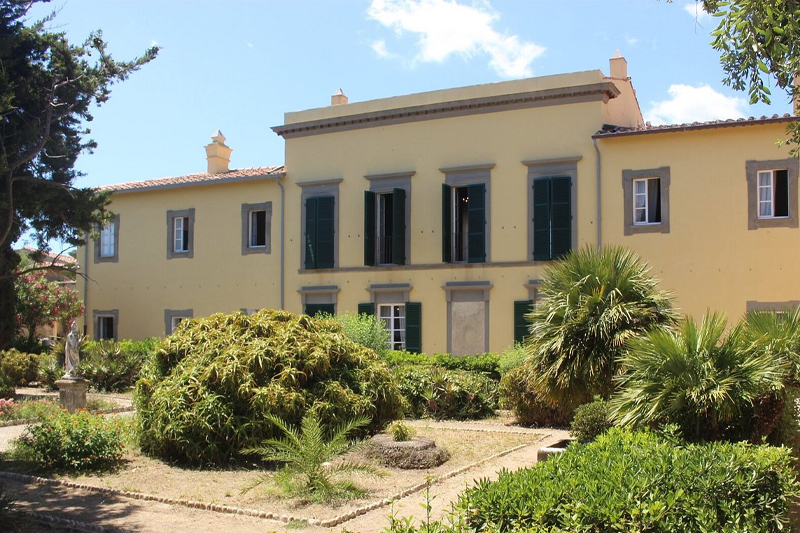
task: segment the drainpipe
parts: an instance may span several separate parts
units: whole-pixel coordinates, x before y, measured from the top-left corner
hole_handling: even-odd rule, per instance
[[[600,249],[602,245],[602,225],[601,202],[601,154],[598,146],[597,139],[593,137],[592,141],[596,154],[596,183],[597,201],[596,210],[597,232],[597,248]]]
[[[284,172],[275,176],[275,181],[281,190],[281,210],[280,233],[280,309],[284,310],[284,291],[285,263],[284,259],[285,243],[285,188],[280,179],[286,176]]]
[[[85,238],[84,261],[84,269],[83,273],[84,279],[83,300],[84,304],[84,328],[83,334],[84,336],[88,334],[88,312],[89,308],[88,303],[88,286],[89,278],[88,274],[89,266],[89,248],[90,242],[88,232]]]

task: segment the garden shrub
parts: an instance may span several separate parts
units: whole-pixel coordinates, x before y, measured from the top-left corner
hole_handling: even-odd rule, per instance
[[[398,442],[404,442],[410,440],[415,434],[415,429],[400,421],[393,421],[386,430],[392,437],[393,441]]]
[[[0,351],[0,374],[4,375],[16,386],[26,386],[32,382],[36,381],[38,376],[38,358],[37,354],[21,352],[13,348],[5,351]]]
[[[121,460],[124,444],[125,432],[122,422],[115,418],[107,419],[101,415],[96,415],[83,411],[78,411],[72,414],[62,411],[43,420],[42,424],[29,426],[24,434],[18,439],[16,453],[18,457],[33,460],[42,468],[75,471],[88,471],[106,469],[114,466]]]
[[[47,390],[56,390],[55,381],[61,378],[65,374],[64,364],[64,354],[63,350],[59,353],[54,350],[48,353],[43,353],[39,356],[38,375],[38,383]]]
[[[239,313],[183,321],[180,326],[145,363],[134,394],[140,425],[140,443],[143,451],[162,458],[204,465],[220,464],[238,459],[244,449],[258,447],[264,440],[277,436],[275,427],[267,415],[279,418],[290,425],[297,426],[308,410],[312,410],[329,425],[360,417],[370,418],[369,432],[377,432],[402,415],[402,398],[393,377],[374,352],[349,340],[336,322],[274,310],[262,310],[250,316]]]
[[[570,426],[570,435],[581,441],[591,441],[612,427],[613,423],[611,421],[607,402],[596,396],[594,401],[580,406],[575,409],[574,416]]]
[[[486,418],[493,415],[498,405],[496,382],[479,373],[446,369],[434,366],[404,365],[391,369],[398,382],[398,387],[409,405],[409,414],[417,418],[428,417],[439,419],[454,419],[458,420]]]
[[[0,399],[13,398],[15,391],[15,387],[11,380],[0,370]]]
[[[86,343],[82,348],[81,358],[78,368],[78,374],[89,380],[90,384],[95,390],[109,392],[122,392],[132,387],[137,380],[143,364],[147,357],[156,350],[161,339],[151,338],[140,341],[123,340],[119,341],[95,341]]]
[[[370,349],[381,355],[387,352],[390,338],[382,320],[376,316],[371,314],[356,314],[346,313],[334,315],[330,315],[326,313],[319,313],[316,318],[331,319],[340,324],[344,333],[350,340]]]
[[[524,345],[520,343],[516,343],[513,347],[508,348],[499,354],[498,358],[497,369],[500,375],[503,376],[512,370],[522,365],[526,357]]]
[[[457,506],[463,510],[470,530],[477,531],[571,532],[576,531],[626,532],[633,531],[678,531],[685,533],[716,531],[744,531],[777,532],[787,530],[791,501],[799,492],[788,449],[736,443],[687,444],[649,432],[634,432],[613,428],[592,443],[571,446],[565,451],[532,468],[513,472],[503,471],[496,481],[481,480],[461,495]]]
[[[455,356],[448,354],[435,354],[431,356],[403,351],[389,351],[381,357],[385,362],[391,366],[417,365],[441,367],[450,370],[458,370],[479,373],[497,381],[501,376],[499,369],[499,357],[495,354],[490,353],[468,356]]]
[[[530,385],[527,376],[527,371],[525,367],[521,366],[508,371],[501,380],[499,386],[499,393],[502,406],[512,411],[518,423],[524,426],[543,427],[557,427],[567,425],[571,419],[571,410],[554,407],[544,401]]]

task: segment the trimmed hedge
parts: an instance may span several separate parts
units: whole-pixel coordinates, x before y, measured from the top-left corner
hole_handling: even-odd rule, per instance
[[[205,465],[216,465],[239,459],[243,450],[257,447],[266,439],[281,436],[266,415],[273,415],[296,427],[308,410],[313,410],[329,425],[360,417],[370,418],[369,432],[377,432],[402,414],[402,398],[393,377],[374,352],[349,340],[336,322],[281,311],[263,310],[250,316],[240,313],[185,320],[144,365],[134,395],[140,423],[140,444],[144,452],[166,459]]]
[[[407,414],[418,418],[427,417],[438,419],[454,419],[458,420],[487,418],[493,415],[498,405],[497,382],[479,373],[447,369],[435,366],[406,364],[392,368],[392,372],[397,380],[399,388],[409,406]]]
[[[572,444],[566,451],[533,468],[513,472],[503,471],[496,481],[481,480],[461,495],[458,506],[464,514],[469,529],[476,531],[572,532],[577,531],[626,532],[635,531],[683,532],[778,532],[786,530],[792,498],[799,493],[789,449],[736,443],[686,444],[673,437],[663,437],[650,432],[634,433],[614,427],[591,444]]]
[[[431,356],[403,351],[389,351],[381,357],[389,366],[415,365],[440,367],[450,370],[458,370],[482,374],[496,381],[502,378],[499,365],[500,356],[490,353],[468,356],[453,356],[449,354],[435,354]]]

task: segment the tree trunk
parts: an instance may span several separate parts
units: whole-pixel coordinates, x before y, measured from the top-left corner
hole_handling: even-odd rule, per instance
[[[11,346],[14,340],[16,329],[15,319],[16,293],[14,281],[14,273],[19,262],[19,257],[17,253],[13,251],[10,245],[3,245],[0,249],[0,349],[5,349]]]

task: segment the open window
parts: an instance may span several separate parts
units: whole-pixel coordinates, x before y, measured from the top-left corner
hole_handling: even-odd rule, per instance
[[[463,186],[451,186],[446,184],[442,184],[443,240],[443,261],[455,263],[465,262],[472,263],[481,263],[486,262],[486,185],[482,183]]]
[[[798,160],[793,158],[778,160],[746,160],[746,173],[748,200],[748,229],[785,227],[798,228]]]
[[[404,265],[406,261],[406,189],[396,188],[388,192],[381,192],[365,191],[364,200],[364,264],[368,266],[383,265]]]
[[[622,179],[624,206],[624,235],[630,235],[640,233],[670,233],[669,211],[670,167],[638,170],[623,170]]]

